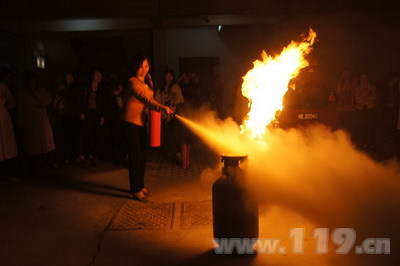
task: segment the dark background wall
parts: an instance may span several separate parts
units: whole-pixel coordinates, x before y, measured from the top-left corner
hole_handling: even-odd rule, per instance
[[[88,72],[90,68],[98,67],[109,73],[116,73],[122,78],[133,54],[140,51],[149,55],[153,64],[153,72],[156,82],[160,82],[162,74],[167,67],[173,68],[177,74],[182,71],[179,62],[180,58],[216,57],[219,63],[211,71],[221,79],[224,109],[229,110],[242,77],[252,66],[252,61],[258,58],[263,49],[270,54],[278,53],[288,44],[311,27],[316,31],[319,39],[308,59],[313,67],[318,69],[318,77],[326,89],[333,88],[340,73],[345,67],[357,71],[367,71],[380,90],[384,91],[387,80],[400,69],[400,55],[398,45],[400,37],[399,4],[395,1],[271,1],[94,1],[77,2],[73,1],[28,1],[24,4],[18,5],[13,1],[6,1],[1,2],[0,45],[0,64],[12,66],[20,77],[25,70],[34,69],[38,71],[47,87],[51,88],[57,81],[63,71],[70,70]],[[46,70],[36,69],[35,60],[36,55],[42,55],[46,61]],[[222,31],[217,30],[218,25],[222,25]]]

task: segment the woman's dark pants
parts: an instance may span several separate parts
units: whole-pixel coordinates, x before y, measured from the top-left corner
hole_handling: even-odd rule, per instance
[[[124,122],[124,128],[125,134],[128,153],[129,172],[130,190],[131,194],[141,191],[144,187],[144,178],[145,172],[146,156],[147,136],[146,127],[133,124],[132,123]]]

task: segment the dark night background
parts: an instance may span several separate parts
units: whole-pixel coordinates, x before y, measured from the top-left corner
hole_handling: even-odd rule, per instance
[[[227,1],[141,1],[133,0],[45,1],[20,1],[2,0],[0,11],[0,63],[13,68],[19,77],[24,71],[35,69],[35,55],[44,56],[47,67],[39,72],[48,89],[58,82],[63,71],[72,70],[83,72],[92,67],[100,67],[108,73],[117,73],[122,79],[131,56],[139,51],[149,54],[153,62],[153,74],[158,82],[166,66],[172,68],[178,73],[188,67],[197,68],[203,77],[202,90],[206,91],[216,76],[220,77],[223,94],[222,104],[224,113],[229,113],[234,100],[233,96],[240,80],[263,49],[269,53],[277,53],[292,40],[311,27],[317,32],[319,41],[308,59],[313,66],[318,68],[318,75],[326,89],[334,87],[341,71],[345,68],[368,72],[382,94],[388,79],[400,69],[400,54],[398,48],[400,34],[400,4],[396,1],[361,1],[357,0],[343,1],[339,0],[329,1]],[[218,32],[217,25],[222,25],[222,30]],[[198,60],[204,57],[208,60]],[[207,68],[202,63],[212,67]]]

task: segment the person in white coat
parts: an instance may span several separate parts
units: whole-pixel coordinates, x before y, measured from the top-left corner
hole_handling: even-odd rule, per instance
[[[15,160],[12,160],[18,155],[17,145],[12,122],[8,109],[14,108],[16,104],[11,93],[9,89],[5,83],[0,82],[0,172],[1,176],[6,176],[14,178],[13,169],[15,164]]]
[[[16,105],[12,95],[6,84],[0,82],[0,161],[4,161],[17,157],[17,147],[12,121],[8,111],[9,108],[14,108]]]
[[[48,154],[55,150],[53,134],[47,113],[47,107],[51,102],[51,97],[45,91],[45,90],[38,87],[37,80],[34,73],[29,73],[25,76],[26,86],[20,93],[18,105],[18,119],[19,125],[23,132],[24,147],[26,155],[31,157]],[[49,162],[53,168],[58,168],[54,161],[54,155],[50,155],[48,159],[50,160]]]

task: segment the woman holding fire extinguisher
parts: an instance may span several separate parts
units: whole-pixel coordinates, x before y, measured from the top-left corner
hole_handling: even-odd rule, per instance
[[[149,195],[149,191],[145,188],[144,183],[146,156],[145,152],[148,140],[147,135],[147,113],[150,108],[158,111],[162,110],[167,114],[173,114],[173,111],[167,106],[161,104],[154,99],[153,94],[153,85],[151,77],[149,73],[149,60],[145,55],[140,53],[133,56],[132,65],[133,75],[128,82],[128,87],[124,96],[124,104],[122,116],[128,151],[129,172],[130,190],[135,200],[146,201],[146,197]]]

